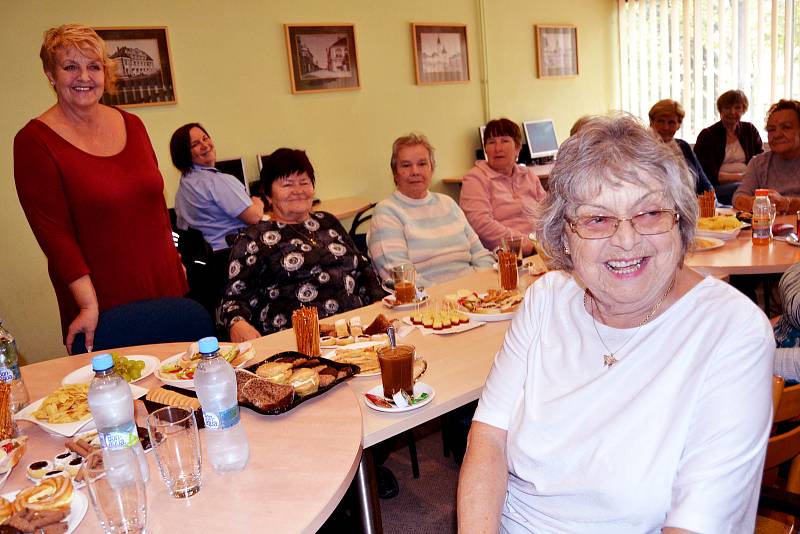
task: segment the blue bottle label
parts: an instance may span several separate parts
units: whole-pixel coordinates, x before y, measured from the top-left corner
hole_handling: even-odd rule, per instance
[[[99,431],[98,436],[102,448],[112,450],[117,450],[133,446],[139,442],[139,438],[134,421],[105,431]]]
[[[5,382],[10,382],[17,379],[20,379],[21,375],[18,365],[14,365],[10,366],[6,366],[0,367],[0,381]]]
[[[203,410],[204,422],[206,428],[210,430],[221,430],[233,427],[239,423],[240,419],[239,405],[235,405],[230,408],[219,412],[214,412]]]

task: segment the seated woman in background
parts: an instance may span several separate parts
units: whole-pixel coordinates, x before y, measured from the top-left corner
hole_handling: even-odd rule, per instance
[[[733,204],[738,210],[748,211],[752,209],[756,189],[770,189],[770,198],[779,213],[794,213],[800,210],[800,102],[793,100],[781,100],[771,106],[767,114],[767,122],[766,127],[770,151],[753,158],[747,166],[744,179],[734,194]]]
[[[684,158],[689,169],[695,178],[695,190],[698,195],[706,191],[712,191],[713,187],[706,176],[696,156],[687,142],[673,137],[681,125],[686,112],[679,102],[669,99],[663,99],[656,103],[649,111],[650,126],[663,142]]]
[[[534,249],[533,244],[528,237],[532,229],[534,209],[547,195],[537,175],[530,169],[516,164],[522,144],[522,133],[517,124],[505,118],[489,121],[484,131],[484,150],[488,161],[479,160],[463,178],[460,199],[460,205],[468,221],[479,237],[483,245],[490,250],[500,245],[502,238],[511,235],[523,235],[523,255],[531,255]]]
[[[704,278],[683,264],[693,240],[698,210],[692,177],[679,157],[630,116],[592,119],[562,145],[550,177],[551,189],[535,227],[554,268],[531,287],[511,324],[487,380],[474,417],[458,487],[458,532],[722,533],[753,531],[771,418],[772,331],[764,313],[731,286],[712,277]]]
[[[261,184],[272,205],[265,219],[239,233],[231,252],[229,267],[229,279],[223,297],[220,320],[234,342],[244,341],[291,327],[291,312],[302,306],[315,306],[321,318],[368,305],[384,295],[369,260],[360,254],[345,230],[335,216],[325,212],[311,212],[315,183],[314,170],[304,151],[280,147],[268,157],[261,171]]]
[[[702,130],[697,138],[694,151],[708,179],[714,186],[718,200],[724,204],[731,204],[733,194],[744,175],[745,168],[753,156],[763,152],[761,137],[757,129],[753,124],[741,121],[741,117],[747,111],[749,104],[746,96],[741,90],[731,90],[723,93],[717,100],[717,108],[720,114],[721,120],[713,125]]]
[[[249,197],[243,184],[233,176],[223,173],[215,168],[216,154],[214,143],[203,126],[198,123],[190,123],[182,126],[174,132],[170,141],[170,153],[173,164],[181,173],[181,179],[175,199],[175,209],[177,217],[177,226],[184,230],[190,227],[200,231],[214,251],[228,248],[225,237],[248,225],[255,224],[260,221],[264,211],[263,201],[256,197]]]
[[[434,150],[424,135],[410,134],[399,138],[393,144],[390,165],[397,189],[387,198],[377,204],[374,210],[368,237],[369,252],[382,278],[389,278],[391,267],[404,263],[412,263],[417,271],[417,281],[419,285],[428,286],[472,272],[476,268],[492,268],[493,256],[483,246],[459,207],[450,197],[429,191],[433,171],[435,167]]]
[[[774,374],[781,376],[788,381],[800,381],[800,262],[790,267],[781,277],[778,287],[782,308],[782,313],[774,327],[774,333],[777,346],[774,364]]]

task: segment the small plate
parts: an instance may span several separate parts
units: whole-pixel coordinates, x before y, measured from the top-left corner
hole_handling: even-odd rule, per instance
[[[484,322],[497,322],[504,321],[512,319],[515,314],[517,310],[515,309],[514,311],[499,313],[492,313],[486,314],[478,313],[474,313],[463,310],[461,311],[473,321]]]
[[[90,363],[70,373],[61,380],[61,385],[86,383],[90,383],[95,374]],[[160,364],[160,360],[154,356],[146,355],[126,355],[125,357],[130,360],[142,361],[146,364],[139,379],[131,381],[131,383],[138,382],[153,373]]]
[[[182,388],[195,388],[193,378],[188,380],[175,378],[167,374],[161,372],[161,366],[179,359],[187,352],[185,351],[169,357],[161,361],[154,371],[155,377],[167,384]],[[248,342],[238,344],[241,353],[248,351],[252,348],[252,344]],[[255,351],[250,358],[240,363],[236,368],[240,368],[249,364],[249,363],[255,355]],[[230,347],[234,343],[220,343],[220,349]]]
[[[423,291],[422,294],[417,296],[417,298],[414,302],[403,304],[395,304],[396,300],[394,295],[388,295],[382,298],[382,302],[385,307],[399,311],[403,311],[412,310],[428,301],[430,297]]]
[[[42,404],[44,397],[28,405],[13,417],[17,420],[23,420],[32,422],[43,428],[46,432],[66,437],[72,437],[85,427],[88,429],[94,427],[94,422],[92,417],[79,421],[68,423],[50,423],[36,419],[32,414]],[[133,384],[129,384],[134,399],[140,398],[146,394],[149,390]]]
[[[414,384],[414,398],[425,392],[428,396],[426,399],[416,404],[414,404],[404,408],[392,407],[394,408],[387,408],[379,406],[373,403],[366,397],[364,397],[364,403],[369,407],[375,410],[383,412],[397,413],[411,411],[422,407],[431,402],[435,396],[435,390],[430,386],[422,382],[418,382]],[[376,386],[368,391],[367,393],[381,397],[383,396],[383,387],[382,384]]]
[[[73,487],[73,497],[70,506],[70,512],[65,519],[67,523],[67,529],[66,534],[69,534],[75,531],[82,521],[88,509],[88,497],[82,492]],[[12,502],[21,489],[16,491],[2,494],[1,496],[11,502]]]
[[[739,234],[743,227],[740,227],[733,230],[725,231],[718,231],[704,230],[696,229],[695,235],[699,237],[719,239],[725,241],[731,240],[736,238]]]
[[[434,330],[433,328],[425,327],[421,325],[414,325],[411,321],[410,317],[403,317],[401,321],[405,324],[418,328],[425,333],[430,333],[438,335],[446,335],[455,334],[468,331],[484,325],[486,322],[476,321],[471,319],[468,323],[452,326],[445,330]]]
[[[716,238],[710,237],[702,237],[703,240],[706,240],[713,243],[708,246],[701,248],[696,248],[692,251],[696,253],[700,252],[704,252],[716,249],[725,246],[725,241]],[[698,243],[695,239],[695,245]]]

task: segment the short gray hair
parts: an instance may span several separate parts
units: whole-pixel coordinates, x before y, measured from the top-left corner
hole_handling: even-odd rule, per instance
[[[687,168],[684,158],[656,138],[654,134],[631,115],[619,114],[611,117],[591,117],[580,129],[578,133],[565,141],[559,149],[558,158],[549,178],[549,193],[539,209],[534,228],[545,251],[550,257],[549,267],[571,271],[575,268],[572,259],[564,250],[565,236],[568,219],[574,216],[577,207],[594,197],[607,185],[642,184],[642,176],[653,178],[664,184],[664,193],[679,214],[679,231],[681,238],[681,261],[693,244],[698,208],[693,177]]]
[[[435,170],[435,158],[434,154],[435,150],[424,134],[410,133],[408,135],[402,136],[396,139],[392,146],[392,153],[390,162],[390,166],[393,176],[397,174],[397,158],[400,149],[405,147],[421,145],[427,149],[431,165],[431,171]]]

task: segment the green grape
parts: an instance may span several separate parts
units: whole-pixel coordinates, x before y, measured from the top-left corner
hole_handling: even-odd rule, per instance
[[[124,378],[128,383],[141,377],[145,365],[143,361],[131,360],[112,351],[111,355],[114,362],[114,368],[115,372]]]

